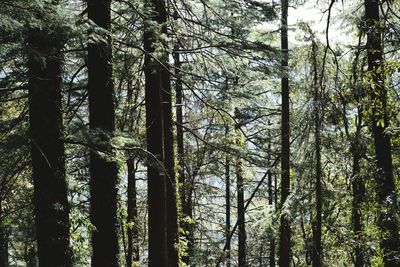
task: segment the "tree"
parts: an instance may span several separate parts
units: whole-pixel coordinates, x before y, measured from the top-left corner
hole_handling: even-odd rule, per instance
[[[187,244],[187,254],[182,256],[182,261],[188,265],[189,265],[193,250],[193,230],[191,226],[192,210],[192,186],[190,181],[185,174],[185,161],[184,134],[183,107],[184,103],[183,88],[181,70],[182,67],[180,53],[176,50],[179,50],[179,43],[175,44],[175,50],[173,54],[175,63],[174,67],[175,71],[174,75],[176,79],[175,84],[176,132],[177,151],[178,163],[178,179],[179,185],[178,190],[182,216],[181,214],[180,226],[183,230],[181,235],[185,237]]]
[[[4,220],[2,214],[3,216],[2,201],[2,197],[0,197],[0,267],[7,267],[9,264],[9,258],[8,239],[8,235],[7,230],[3,221]]]
[[[90,214],[91,222],[95,229],[92,233],[92,266],[119,266],[118,255],[117,216],[117,194],[118,168],[114,158],[111,159],[104,155],[112,156],[113,152],[111,141],[115,127],[115,117],[114,96],[112,64],[112,48],[110,32],[111,28],[111,0],[89,0],[87,9],[88,13],[88,17],[96,26],[95,31],[101,30],[102,36],[102,40],[90,40],[88,47],[88,85],[89,107],[89,121],[91,133],[94,135],[95,144],[95,148],[90,150],[90,201],[91,207]]]
[[[383,51],[381,35],[382,33],[381,22],[379,12],[380,9],[379,2],[374,0],[365,0],[365,21],[367,40],[366,46],[367,50],[368,66],[368,73],[371,78],[369,91],[372,105],[372,115],[371,126],[376,156],[376,164],[377,170],[375,175],[376,189],[379,207],[378,225],[382,233],[381,246],[383,253],[383,262],[385,266],[393,266],[400,264],[400,260],[397,257],[400,245],[398,218],[399,209],[397,200],[396,187],[394,182],[393,171],[391,145],[391,137],[386,131],[389,126],[389,121],[387,101],[387,90],[385,86]]]
[[[156,47],[160,45],[160,38],[159,31],[162,25],[165,21],[165,8],[163,0],[146,0],[145,5],[146,11],[149,16],[145,21],[144,38],[145,59],[144,63],[145,83],[146,124],[147,149],[149,153],[147,167],[148,193],[148,207],[149,211],[148,218],[149,238],[148,236],[149,258],[149,267],[162,267],[168,265],[167,243],[166,182],[166,176],[168,173],[163,170],[164,155],[163,138],[163,127],[162,102],[161,104],[162,95],[161,68],[164,67],[159,64],[160,59],[155,53]]]
[[[139,262],[139,241],[138,222],[137,197],[136,178],[137,164],[135,164],[135,157],[130,157],[127,161],[128,176],[127,195],[127,221],[128,225],[127,234],[127,244],[126,263],[127,267],[132,267],[134,262]]]
[[[231,188],[230,167],[230,156],[226,154],[225,159],[225,203],[226,207],[225,212],[225,230],[226,248],[227,254],[226,258],[227,264],[226,262],[227,267],[230,267],[231,259],[230,260],[231,254],[231,242],[230,238],[231,228],[231,191],[230,186]],[[227,124],[225,127],[225,135],[228,136],[229,132],[229,127]]]
[[[63,137],[63,129],[61,95],[61,70],[62,59],[61,52],[65,39],[54,29],[44,26],[43,28],[33,27],[28,31],[27,41],[29,49],[28,59],[29,117],[29,128],[31,143],[32,174],[34,183],[34,200],[36,235],[38,248],[39,266],[43,267],[72,266],[71,253],[69,246],[69,207],[67,199],[67,186],[65,176],[65,157]]]
[[[168,62],[169,53],[164,52],[161,63],[163,64],[160,69],[161,89],[161,94],[163,121],[164,161],[164,166],[166,170],[166,200],[167,222],[167,243],[168,263],[169,267],[178,267],[179,263],[178,247],[179,241],[178,232],[179,224],[178,226],[177,186],[178,184],[176,180],[175,169],[174,130],[174,125],[172,115],[173,110],[172,103],[172,96],[170,70]],[[164,1],[162,4],[162,9],[159,14],[162,24],[161,29],[161,33],[167,35],[167,12]],[[164,42],[164,51],[168,51],[168,44]]]
[[[315,40],[314,34],[310,31],[311,36],[312,48],[312,54],[313,80],[314,100],[313,98],[314,106],[314,114],[315,156],[316,160],[315,171],[315,189],[316,215],[312,222],[313,232],[312,267],[318,267],[322,266],[322,241],[321,237],[322,233],[322,177],[321,152],[321,119],[320,110],[321,106],[320,87],[320,81],[318,75],[318,68],[317,55],[318,49],[317,44]]]
[[[237,158],[235,165],[236,169],[237,197],[238,231],[238,267],[246,267],[246,237],[245,216],[245,212],[244,189],[244,180],[243,163],[241,158]],[[236,131],[239,137],[237,142],[239,147],[241,146],[241,142],[239,126],[236,126]]]
[[[172,94],[169,73],[169,69],[163,67],[162,72],[162,85],[163,117],[164,145],[164,158],[167,178],[166,181],[167,214],[167,234],[168,256],[169,266],[179,266],[178,247],[179,240],[178,235],[178,221],[177,198],[177,184],[175,172],[175,165],[174,136],[172,114]]]
[[[336,6],[336,1],[293,3],[290,9],[286,0],[279,3],[255,0],[172,1],[158,0],[131,1],[91,0],[57,1],[3,0],[0,12],[0,135],[0,225],[0,266],[21,265],[32,267],[44,265],[43,261],[58,261],[44,266],[93,266],[128,266],[147,265],[151,267],[204,266],[397,266],[399,240],[398,171],[400,164],[400,80],[399,69],[400,19],[396,12],[400,4],[395,1],[348,1]],[[299,15],[308,21],[291,23]],[[39,217],[35,206],[46,207]],[[118,244],[123,246],[123,254],[118,252]],[[37,202],[38,195],[48,202]],[[43,253],[43,243],[50,252]]]
[[[288,62],[288,0],[283,0],[281,4],[282,11],[281,12],[281,42],[282,58],[281,62],[282,72],[281,84],[282,90],[282,107],[281,130],[281,145],[282,143],[281,152],[281,206],[283,207],[290,193],[290,141],[289,98]],[[288,267],[290,262],[290,249],[291,243],[290,223],[288,215],[284,210],[281,216],[280,234],[279,257],[279,265],[282,267]]]

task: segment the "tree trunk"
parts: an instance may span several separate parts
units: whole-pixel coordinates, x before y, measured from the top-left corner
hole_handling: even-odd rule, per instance
[[[37,267],[37,255],[35,246],[32,244],[32,240],[28,237],[25,241],[24,255],[24,259],[26,267]]]
[[[226,266],[229,267],[231,266],[231,241],[230,237],[231,227],[231,199],[230,188],[231,184],[230,179],[230,159],[228,155],[226,155],[225,158],[225,199],[226,205],[225,216],[225,220],[226,220],[225,224],[226,254]],[[229,128],[226,124],[225,129],[225,135],[227,136],[229,132]]]
[[[282,5],[281,20],[281,39],[282,59],[281,63],[282,67],[282,77],[281,81],[282,91],[282,115],[281,136],[282,140],[281,165],[281,206],[283,207],[290,193],[290,130],[289,123],[290,125],[289,116],[289,93],[288,70],[288,35],[287,31],[288,25],[287,26],[288,12],[288,0],[282,0],[281,5]],[[280,229],[279,262],[279,266],[284,267],[288,267],[290,262],[291,231],[290,226],[290,221],[286,212],[282,212],[280,219]]]
[[[148,157],[147,176],[148,182],[148,227],[149,267],[164,267],[168,266],[167,250],[167,239],[166,232],[167,228],[166,219],[166,177],[161,171],[163,160],[163,135],[161,93],[162,88],[160,71],[161,67],[156,59],[155,50],[160,42],[160,37],[156,28],[160,27],[163,22],[162,14],[166,12],[163,0],[148,0],[144,3],[146,11],[150,14],[149,18],[144,21],[145,25],[144,34],[144,48],[146,52],[144,65],[145,81],[145,90],[147,149],[150,154]]]
[[[127,232],[127,246],[126,261],[127,267],[132,267],[133,262],[139,262],[139,243],[138,236],[139,238],[138,227],[138,220],[137,203],[136,180],[136,172],[135,159],[130,157],[127,161],[128,174],[127,197],[127,221],[128,225]]]
[[[8,233],[3,221],[4,217],[3,219],[2,199],[1,192],[0,194],[0,267],[8,267],[9,265],[9,261],[8,256],[9,258],[8,243]]]
[[[167,178],[166,181],[166,195],[167,217],[167,242],[168,264],[169,267],[178,267],[179,263],[178,248],[179,241],[178,234],[178,223],[177,200],[177,185],[175,171],[175,162],[173,122],[172,115],[172,95],[170,81],[170,77],[168,65],[168,55],[164,55],[163,62],[164,65],[161,69],[162,101],[163,105],[162,107],[163,121],[164,147],[164,165],[166,169]],[[163,25],[162,32],[166,32],[166,11],[162,12],[163,20]]]
[[[399,210],[397,200],[396,189],[394,181],[393,172],[391,148],[391,139],[389,134],[385,133],[385,129],[389,126],[389,121],[387,107],[387,90],[385,86],[382,40],[381,39],[382,31],[379,12],[379,2],[376,0],[365,0],[365,17],[367,29],[367,47],[368,71],[371,76],[372,80],[370,87],[370,91],[372,106],[372,131],[376,155],[376,160],[377,172],[375,176],[377,194],[379,207],[378,226],[382,232],[381,245],[384,254],[383,261],[385,266],[396,266],[400,264],[400,259],[398,258],[400,245],[398,218]]]
[[[270,230],[269,237],[269,246],[270,250],[269,261],[269,266],[271,267],[275,267],[275,238],[272,227]],[[274,197],[272,181],[272,173],[269,169],[267,176],[268,175],[268,199],[268,203],[270,206],[271,208],[273,205],[273,201]]]
[[[28,58],[29,115],[31,147],[32,171],[34,186],[34,209],[39,262],[41,267],[71,266],[71,252],[69,246],[69,208],[67,198],[67,186],[65,178],[65,156],[63,138],[63,131],[61,95],[61,56],[60,52],[63,42],[43,29],[30,29],[28,39],[30,51]]]
[[[238,222],[238,267],[246,267],[246,240],[245,217],[244,189],[243,172],[243,163],[241,159],[237,157],[236,164],[237,190],[237,200]]]
[[[361,216],[361,205],[364,195],[364,183],[362,178],[360,175],[360,162],[359,145],[354,144],[353,147],[353,158],[352,181],[352,189],[353,193],[352,206],[352,216],[353,230],[357,243],[354,247],[355,258],[354,265],[356,267],[364,267],[364,258],[363,247],[360,238],[363,232],[363,226]],[[359,143],[358,142],[360,137],[356,136],[355,142]]]
[[[184,150],[183,111],[183,89],[180,68],[181,70],[181,65],[180,56],[179,52],[175,51],[173,55],[175,64],[175,75],[176,79],[175,88],[176,123],[177,135],[177,149],[179,169],[178,168],[179,186],[179,194],[180,202],[182,210],[182,214],[183,220],[181,220],[181,226],[184,232],[183,236],[185,237],[187,244],[187,250],[186,255],[182,256],[182,261],[188,265],[190,264],[190,260],[193,250],[193,231],[189,220],[192,216],[192,212],[190,191],[191,189],[191,184],[186,178],[185,173]],[[175,50],[179,50],[179,46],[177,43],[175,46]]]
[[[314,76],[313,80],[314,98],[314,116],[315,138],[316,167],[315,193],[316,205],[316,216],[313,220],[312,226],[313,230],[313,241],[312,264],[313,267],[320,267],[322,263],[322,244],[321,237],[322,215],[322,177],[321,154],[321,143],[320,130],[321,126],[320,113],[320,97],[318,80],[317,57],[317,46],[314,39],[312,39],[312,60]]]
[[[105,37],[106,42],[89,43],[88,48],[88,77],[89,117],[90,129],[97,140],[102,140],[95,144],[96,150],[92,149],[90,153],[90,186],[91,222],[96,229],[92,232],[92,266],[119,266],[118,257],[118,252],[117,219],[116,213],[117,209],[117,180],[118,170],[116,162],[112,159],[99,155],[97,151],[98,150],[112,157],[113,151],[110,141],[115,129],[114,93],[112,73],[112,52],[111,37],[108,33]],[[94,22],[97,26],[102,28],[107,31],[111,31],[111,0],[88,0],[88,18]]]
[[[356,131],[354,136],[351,136],[348,129],[348,124],[346,116],[346,102],[344,98],[342,98],[343,119],[345,130],[347,137],[351,142],[351,151],[353,159],[352,173],[351,177],[353,198],[352,199],[352,223],[355,243],[354,248],[354,267],[365,267],[364,251],[365,247],[363,241],[364,231],[364,227],[362,219],[361,206],[365,196],[365,179],[361,174],[361,170],[360,165],[364,149],[362,143],[360,142],[361,138],[363,123],[363,105],[361,101],[361,96],[357,89],[358,75],[357,70],[361,48],[361,36],[359,36],[359,42],[352,68],[352,78],[354,83],[353,87],[354,95],[357,105],[357,114],[355,118],[355,123]]]
[[[1,225],[0,226],[0,267],[8,267],[9,265],[9,259],[8,242],[8,238],[5,227]]]

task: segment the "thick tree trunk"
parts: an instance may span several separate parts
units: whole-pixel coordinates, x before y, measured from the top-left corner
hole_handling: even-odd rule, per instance
[[[313,267],[320,267],[322,263],[322,244],[321,238],[322,216],[322,176],[321,153],[321,143],[320,130],[321,126],[320,113],[320,96],[318,83],[317,64],[317,46],[313,38],[312,43],[312,60],[314,76],[313,80],[314,96],[314,116],[315,138],[316,167],[315,176],[316,174],[315,186],[316,216],[313,220],[313,241],[312,264]]]
[[[136,180],[136,172],[135,159],[130,157],[127,161],[128,174],[127,197],[127,222],[129,226],[127,230],[127,246],[126,261],[127,267],[132,267],[133,262],[139,262],[139,243],[138,236],[139,238],[138,228],[138,220],[137,203]]]
[[[237,189],[237,200],[238,222],[238,267],[246,267],[246,238],[245,217],[245,213],[244,192],[243,169],[243,165],[242,161],[239,157],[236,161],[236,167]]]
[[[117,180],[118,170],[116,162],[98,154],[96,150],[91,150],[90,155],[90,170],[91,176],[90,180],[91,206],[91,221],[95,229],[92,234],[92,266],[119,266],[118,257],[118,252],[117,219],[116,213],[117,207]],[[105,37],[106,42],[89,43],[88,50],[88,74],[89,118],[90,128],[94,136],[102,141],[94,144],[96,149],[111,156],[113,152],[110,142],[112,136],[115,129],[114,92],[112,74],[112,52],[111,37],[108,33]],[[111,28],[111,0],[88,0],[88,18],[98,26],[109,32]]]
[[[282,77],[281,81],[282,91],[282,115],[281,136],[282,140],[281,163],[281,206],[283,206],[290,193],[290,130],[289,123],[290,125],[289,116],[289,93],[288,70],[288,35],[287,31],[288,25],[287,26],[288,12],[288,0],[282,0],[281,4],[282,8],[281,17],[281,39],[282,59],[281,63],[282,67]],[[280,231],[279,254],[279,266],[284,267],[288,267],[290,262],[291,231],[290,226],[290,222],[287,213],[282,213],[280,220]]]
[[[65,178],[65,154],[64,150],[61,93],[61,57],[60,50],[63,42],[41,29],[31,29],[28,38],[30,52],[28,56],[29,98],[29,106],[32,171],[34,186],[34,207],[39,263],[41,267],[71,266],[71,252],[69,246],[69,208],[67,198],[67,186]]]
[[[372,131],[376,155],[376,160],[377,172],[375,176],[377,196],[379,206],[378,225],[382,233],[381,246],[384,254],[383,261],[385,266],[396,266],[400,265],[399,253],[400,243],[398,219],[398,214],[399,210],[393,174],[391,147],[391,139],[389,134],[385,133],[385,129],[389,126],[389,121],[387,107],[387,90],[385,86],[383,58],[382,38],[381,40],[382,31],[379,12],[379,2],[376,0],[365,0],[365,17],[367,29],[367,47],[368,69],[372,79],[370,91],[372,106]]]
[[[157,28],[160,28],[162,23],[164,22],[162,14],[166,12],[163,0],[146,0],[144,4],[149,16],[145,21],[144,38],[145,60],[144,64],[145,82],[146,125],[147,133],[147,149],[149,153],[147,174],[148,184],[148,207],[149,211],[148,218],[149,235],[148,239],[149,255],[149,267],[168,267],[167,248],[167,237],[166,190],[166,177],[162,172],[164,156],[163,143],[162,107],[161,100],[162,96],[161,69],[162,68],[156,59],[155,50],[161,41]]]

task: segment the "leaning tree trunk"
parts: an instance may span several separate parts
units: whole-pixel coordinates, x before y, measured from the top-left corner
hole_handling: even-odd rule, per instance
[[[385,131],[389,124],[387,105],[387,90],[385,86],[383,59],[383,50],[381,37],[382,33],[382,24],[379,13],[379,2],[376,0],[365,0],[365,15],[367,35],[367,46],[368,72],[371,78],[370,92],[372,107],[372,131],[374,142],[376,157],[377,172],[375,176],[376,188],[379,207],[378,210],[378,226],[381,231],[381,247],[384,253],[383,260],[385,266],[396,266],[400,265],[399,253],[400,243],[398,219],[398,214],[399,210],[393,173],[390,135]]]
[[[131,156],[127,161],[128,176],[127,195],[127,221],[128,225],[127,232],[127,246],[126,261],[127,267],[132,267],[134,262],[139,262],[139,243],[138,222],[137,201],[136,178],[136,172],[135,159]]]
[[[144,48],[146,52],[144,64],[145,82],[146,127],[147,149],[149,153],[147,170],[148,188],[148,244],[149,254],[148,258],[150,267],[163,267],[168,265],[167,250],[167,237],[166,233],[167,227],[166,218],[166,177],[161,169],[163,165],[164,156],[163,143],[162,107],[161,100],[162,95],[161,72],[162,67],[159,63],[160,58],[156,59],[155,48],[159,46],[161,41],[158,33],[162,23],[164,22],[162,14],[166,12],[163,0],[146,0],[144,4],[146,11],[149,15],[145,21],[144,36]]]
[[[91,42],[88,46],[88,85],[89,107],[89,122],[92,133],[99,142],[94,143],[95,148],[90,151],[90,187],[91,221],[95,229],[92,233],[92,266],[119,266],[118,257],[118,252],[117,219],[116,213],[117,209],[117,180],[118,170],[117,163],[111,158],[106,158],[98,153],[99,151],[112,157],[113,149],[110,143],[115,128],[114,93],[112,74],[112,52],[111,37],[109,32],[106,32],[105,41],[95,43]],[[88,18],[93,21],[95,25],[107,31],[111,30],[111,0],[88,0]]]
[[[34,183],[34,209],[39,262],[40,267],[59,267],[71,266],[71,252],[69,246],[69,207],[67,199],[67,186],[65,176],[65,153],[64,149],[61,95],[61,49],[64,42],[44,29],[35,28],[30,30],[28,34],[28,41],[29,49],[28,60],[29,114],[33,185]]]
[[[281,25],[281,40],[282,58],[281,62],[282,68],[282,77],[281,81],[282,91],[282,113],[281,136],[282,151],[281,154],[281,206],[283,207],[290,193],[290,140],[289,113],[289,93],[288,70],[288,27],[287,23],[288,15],[288,0],[282,0]],[[286,212],[282,212],[280,219],[280,231],[279,254],[279,266],[284,267],[288,267],[290,262],[290,250],[291,236],[290,221]]]

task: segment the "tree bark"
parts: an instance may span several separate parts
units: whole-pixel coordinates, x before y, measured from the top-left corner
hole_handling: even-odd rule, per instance
[[[144,64],[145,82],[146,127],[147,149],[151,154],[148,158],[147,174],[148,184],[148,227],[149,267],[161,267],[168,266],[167,249],[167,237],[166,232],[167,228],[166,199],[166,177],[161,170],[164,158],[163,143],[162,107],[161,100],[162,88],[160,70],[162,68],[155,57],[155,49],[161,42],[156,28],[159,28],[164,21],[162,15],[165,11],[164,1],[160,0],[147,0],[144,4],[149,16],[145,21],[144,38],[145,60]]]
[[[399,253],[400,243],[398,219],[398,214],[399,210],[393,173],[391,145],[391,136],[384,131],[389,125],[387,105],[387,90],[385,86],[382,39],[381,40],[382,31],[379,12],[379,2],[376,0],[365,0],[365,14],[367,38],[367,48],[368,72],[372,79],[370,86],[370,93],[372,105],[372,133],[375,147],[377,172],[375,175],[376,189],[379,207],[378,208],[378,226],[381,231],[381,247],[383,251],[383,261],[385,266],[396,266],[400,264]]]
[[[138,227],[138,220],[137,203],[136,180],[136,172],[135,159],[132,157],[127,160],[128,175],[127,196],[127,221],[128,225],[127,232],[127,246],[126,261],[127,267],[132,267],[133,262],[139,262],[139,243],[138,236],[139,238]]]
[[[28,36],[28,43],[30,51],[28,57],[29,117],[31,146],[32,172],[34,187],[34,209],[38,250],[39,266],[44,267],[71,266],[71,253],[69,245],[69,207],[67,197],[67,186],[65,178],[65,154],[64,150],[61,93],[61,67],[62,61],[60,51],[63,45],[62,40],[43,29],[30,29]]]
[[[237,201],[238,223],[238,267],[246,267],[246,238],[245,217],[245,213],[244,192],[243,169],[243,163],[241,158],[237,158],[236,163],[236,167],[237,189]]]
[[[0,191],[0,267],[8,267],[9,265],[9,259],[8,240],[8,235],[7,230],[3,221],[3,213],[2,202],[3,200]]]
[[[317,44],[316,44],[313,35],[312,44],[312,60],[314,76],[313,78],[314,100],[314,112],[315,142],[316,164],[316,168],[315,173],[316,177],[315,184],[316,215],[316,216],[313,220],[313,241],[312,264],[313,267],[320,267],[322,263],[322,244],[321,238],[322,216],[322,176],[321,153],[321,136],[320,103],[321,99],[320,98],[318,79],[317,58]]]
[[[163,123],[164,145],[164,165],[166,169],[167,178],[166,181],[166,195],[167,217],[167,242],[168,264],[169,267],[178,267],[179,263],[178,248],[179,243],[178,230],[177,191],[177,185],[175,171],[174,133],[173,128],[174,128],[172,116],[172,96],[168,63],[168,55],[164,55],[163,61],[164,65],[161,69],[162,100],[163,106]],[[165,6],[164,8],[163,19],[164,23],[162,32],[166,32],[166,28],[165,24],[167,20]]]
[[[289,93],[288,70],[288,35],[287,31],[288,25],[287,26],[288,14],[288,0],[282,0],[281,4],[282,8],[281,17],[281,41],[282,59],[281,63],[282,67],[282,77],[281,81],[282,91],[282,119],[281,132],[282,144],[281,157],[281,206],[283,207],[290,193],[290,140],[289,101]],[[290,262],[291,231],[290,226],[290,221],[287,213],[283,212],[280,218],[280,232],[279,255],[279,266],[284,267],[288,267]]]
[[[231,241],[230,237],[231,229],[231,196],[230,189],[231,185],[230,176],[230,159],[228,155],[225,155],[225,200],[226,204],[225,215],[225,224],[226,254],[226,266],[229,267],[231,266]],[[226,124],[225,129],[225,135],[227,136],[229,132],[229,128]]]
[[[354,265],[356,267],[364,267],[364,256],[363,247],[360,239],[363,233],[363,227],[361,211],[361,206],[365,191],[363,178],[360,175],[360,159],[359,148],[360,150],[359,144],[353,144],[353,157],[352,180],[352,189],[353,193],[352,206],[352,215],[353,231],[356,238],[357,243],[354,247],[355,258]],[[355,142],[358,143],[359,137],[357,133]]]
[[[271,267],[275,267],[275,238],[272,227],[270,230],[269,237],[269,246],[270,250],[269,261],[269,266]],[[268,203],[270,206],[271,208],[273,205],[273,201],[274,197],[272,181],[272,173],[269,169],[267,176],[268,181]]]
[[[181,224],[187,244],[187,253],[182,257],[182,261],[188,265],[190,264],[190,260],[193,250],[193,230],[189,221],[192,217],[191,196],[191,188],[192,186],[190,181],[186,179],[185,173],[184,148],[183,111],[183,88],[181,74],[181,64],[179,52],[175,51],[173,55],[175,64],[175,75],[176,79],[175,88],[176,123],[177,137],[177,150],[179,169],[178,168],[179,186],[178,190],[182,211],[183,220],[181,220]],[[179,45],[175,44],[175,50],[179,50]]]
[[[91,200],[90,198],[91,210],[90,215],[92,224],[96,228],[92,233],[92,266],[119,266],[118,257],[117,212],[117,192],[118,168],[114,159],[108,159],[100,155],[96,150],[91,150],[90,155],[90,188]],[[112,52],[111,37],[108,32],[105,37],[105,42],[88,43],[88,86],[89,108],[89,120],[91,132],[99,142],[95,143],[96,149],[112,157],[113,149],[110,143],[115,127],[114,90],[112,72]],[[88,0],[88,18],[94,22],[96,26],[100,27],[107,31],[111,31],[111,0]]]

